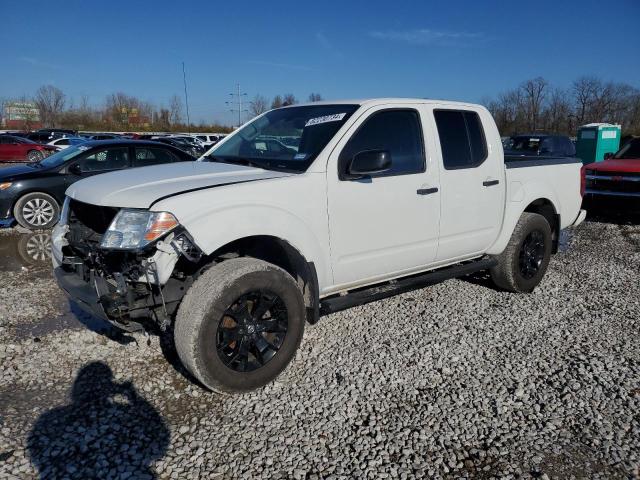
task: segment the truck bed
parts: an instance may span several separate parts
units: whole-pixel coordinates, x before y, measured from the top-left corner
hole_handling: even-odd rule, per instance
[[[513,168],[530,167],[550,165],[558,165],[565,164],[582,163],[580,159],[575,157],[542,156],[537,156],[533,157],[529,156],[511,155],[504,155],[504,162],[507,168]]]

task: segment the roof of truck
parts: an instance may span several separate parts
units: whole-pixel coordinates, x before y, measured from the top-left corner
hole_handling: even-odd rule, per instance
[[[282,108],[301,106],[324,105],[349,104],[350,105],[370,105],[392,103],[443,103],[457,105],[471,105],[474,103],[468,102],[464,102],[445,100],[440,99],[420,98],[384,97],[379,98],[354,99],[334,100],[326,100],[315,102],[308,102],[291,105]]]

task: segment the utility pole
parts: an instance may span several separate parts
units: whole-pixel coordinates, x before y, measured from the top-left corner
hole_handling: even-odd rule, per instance
[[[185,65],[183,60],[182,65],[183,73],[183,77],[185,96],[186,111],[188,132],[190,135],[190,123],[189,106],[188,102],[187,85],[186,80]]]
[[[240,85],[239,82],[236,86],[236,93],[230,93],[231,101],[224,102],[228,105],[231,105],[236,107],[229,110],[233,113],[238,112],[238,127],[242,126],[242,114],[248,112],[248,110],[243,108],[243,97],[247,97],[247,93],[240,93]]]

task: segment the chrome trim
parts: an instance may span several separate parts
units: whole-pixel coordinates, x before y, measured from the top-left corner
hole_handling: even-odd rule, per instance
[[[584,192],[587,194],[610,196],[633,197],[640,197],[640,192],[619,192],[599,190],[588,189]]]
[[[587,180],[598,180],[621,181],[625,181],[640,182],[640,176],[634,177],[626,176],[622,175],[618,176],[618,175],[614,176],[594,175],[584,175]]]

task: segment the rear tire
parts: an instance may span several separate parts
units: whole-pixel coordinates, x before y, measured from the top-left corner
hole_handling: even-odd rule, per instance
[[[17,222],[25,228],[34,230],[51,228],[58,222],[60,214],[60,208],[56,200],[51,196],[42,192],[34,192],[25,195],[18,200],[14,207],[14,216]]]
[[[245,257],[227,260],[208,269],[195,281],[183,299],[177,314],[174,332],[177,352],[184,366],[206,387],[220,393],[244,392],[261,387],[275,379],[286,367],[295,355],[303,335],[306,311],[301,291],[294,279],[284,270],[272,264],[252,258]]]
[[[533,213],[524,212],[518,221],[507,247],[497,258],[498,264],[490,270],[491,276],[495,285],[503,290],[520,293],[531,293],[542,279],[547,269],[551,254],[552,246],[552,235],[551,228],[547,220],[541,215]]]

